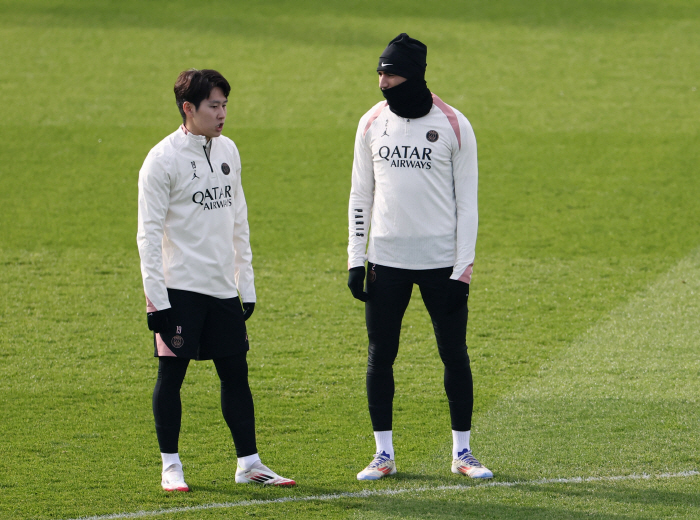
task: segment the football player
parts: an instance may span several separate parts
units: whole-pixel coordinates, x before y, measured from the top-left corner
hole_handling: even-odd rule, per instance
[[[153,408],[157,437],[163,462],[162,486],[165,491],[188,491],[178,451],[181,416],[180,390],[190,360],[213,360],[221,383],[221,409],[232,434],[237,456],[236,482],[283,486],[294,485],[294,481],[278,475],[261,463],[256,446],[254,404],[248,381],[247,351],[249,347],[245,321],[253,314],[256,299],[246,202],[241,183],[241,163],[238,150],[233,141],[222,135],[227,113],[227,99],[231,89],[227,80],[216,70],[190,70],[181,72],[174,86],[175,99],[184,123],[150,151],[140,171],[138,186],[138,243],[147,308],[147,324],[154,334],[154,352],[160,363],[153,396]]]
[[[380,88],[385,100],[372,107],[360,120],[355,141],[349,209],[348,285],[354,297],[364,302],[369,343],[366,382],[370,416],[376,443],[376,453],[371,463],[356,476],[360,480],[374,480],[396,473],[392,431],[392,406],[394,394],[393,364],[397,356],[402,319],[410,300],[414,284],[418,286],[433,324],[439,354],[444,365],[444,384],[449,403],[453,442],[451,471],[475,478],[490,478],[494,475],[476,459],[469,448],[473,403],[473,383],[466,341],[469,287],[474,259],[478,220],[477,205],[477,153],[475,136],[469,121],[428,89],[425,79],[427,46],[403,33],[392,40],[381,55],[377,69]]]

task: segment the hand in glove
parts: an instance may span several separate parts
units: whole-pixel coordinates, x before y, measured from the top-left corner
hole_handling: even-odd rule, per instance
[[[255,306],[255,302],[244,302],[242,303],[243,311],[243,317],[244,321],[246,321],[250,318],[254,311]]]
[[[163,333],[168,331],[172,327],[171,323],[172,309],[168,308],[160,311],[150,312],[147,313],[147,322],[149,330],[150,330],[156,333]]]
[[[368,294],[364,290],[365,270],[364,266],[349,268],[348,286],[354,298],[364,302],[368,301]]]

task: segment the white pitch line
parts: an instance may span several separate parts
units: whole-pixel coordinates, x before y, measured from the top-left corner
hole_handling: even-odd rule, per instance
[[[700,471],[687,471],[678,473],[667,473],[656,475],[650,475],[646,474],[599,477],[583,477],[544,479],[528,481],[500,482],[494,481],[482,484],[470,485],[459,485],[425,486],[414,488],[406,488],[375,490],[366,490],[355,492],[297,497],[287,497],[265,500],[245,500],[236,502],[205,504],[197,506],[180,507],[150,511],[141,511],[130,513],[119,513],[87,517],[81,517],[68,520],[110,520],[142,518],[167,514],[207,510],[212,509],[224,509],[247,506],[257,506],[271,504],[312,501],[327,501],[348,498],[363,498],[377,496],[391,496],[406,493],[413,493],[431,491],[471,490],[494,487],[509,487],[529,485],[564,484],[572,484],[593,482],[656,479],[700,476]]]

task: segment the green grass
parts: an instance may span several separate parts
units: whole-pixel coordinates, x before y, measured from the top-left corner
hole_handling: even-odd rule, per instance
[[[0,93],[4,108],[0,139],[0,519],[61,519],[259,500],[258,504],[167,513],[156,518],[547,518],[698,518],[698,475],[659,479],[659,475],[698,471],[698,295],[700,291],[700,188],[697,122],[700,118],[700,2],[647,0],[381,2],[139,2],[0,0]],[[440,365],[428,318],[417,291],[406,316],[396,373],[395,438],[399,475],[370,485],[354,480],[374,449],[364,390],[365,337],[362,308],[346,288],[346,212],[354,132],[360,116],[380,98],[373,67],[386,42],[403,30],[429,45],[428,86],[469,118],[478,137],[480,173],[480,229],[470,303],[469,346],[477,389],[473,444],[477,456],[496,472],[495,486],[469,482],[449,473],[450,433]],[[225,133],[239,144],[250,217],[259,304],[249,325],[251,386],[255,395],[260,455],[277,471],[300,482],[292,491],[234,485],[235,453],[219,410],[217,378],[212,363],[192,363],[183,390],[184,413],[181,452],[193,494],[168,495],[158,487],[160,465],[150,406],[156,364],[145,319],[136,241],[136,176],[148,149],[180,124],[171,89],[178,72],[189,67],[218,68],[233,84]],[[651,479],[571,481],[643,474]],[[304,498],[376,490],[329,501]],[[570,479],[563,483],[537,482],[542,478]]]

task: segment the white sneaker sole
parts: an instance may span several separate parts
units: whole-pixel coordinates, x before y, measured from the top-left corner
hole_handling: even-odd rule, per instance
[[[358,474],[357,476],[357,480],[360,481],[367,480],[371,481],[378,480],[387,476],[396,474],[396,471],[387,474],[375,475],[362,475]]]
[[[452,472],[456,474],[466,475],[472,478],[479,479],[488,479],[493,478],[493,473],[489,470],[485,468],[472,468],[464,472],[463,472],[456,468],[452,468]]]
[[[248,483],[265,485],[280,486],[295,486],[296,482],[293,480],[285,478],[275,474],[271,475],[266,472],[260,471],[249,476],[253,478],[249,478],[241,474],[235,475],[235,482],[241,484],[248,484]]]
[[[175,491],[182,492],[189,492],[190,488],[187,486],[171,486],[163,484],[162,483],[162,487],[164,491],[171,492]]]
[[[378,480],[386,476],[394,475],[397,473],[396,466],[387,473],[382,472],[378,470],[372,470],[371,473],[363,471],[357,474],[357,481],[368,480],[372,480],[370,481]]]

